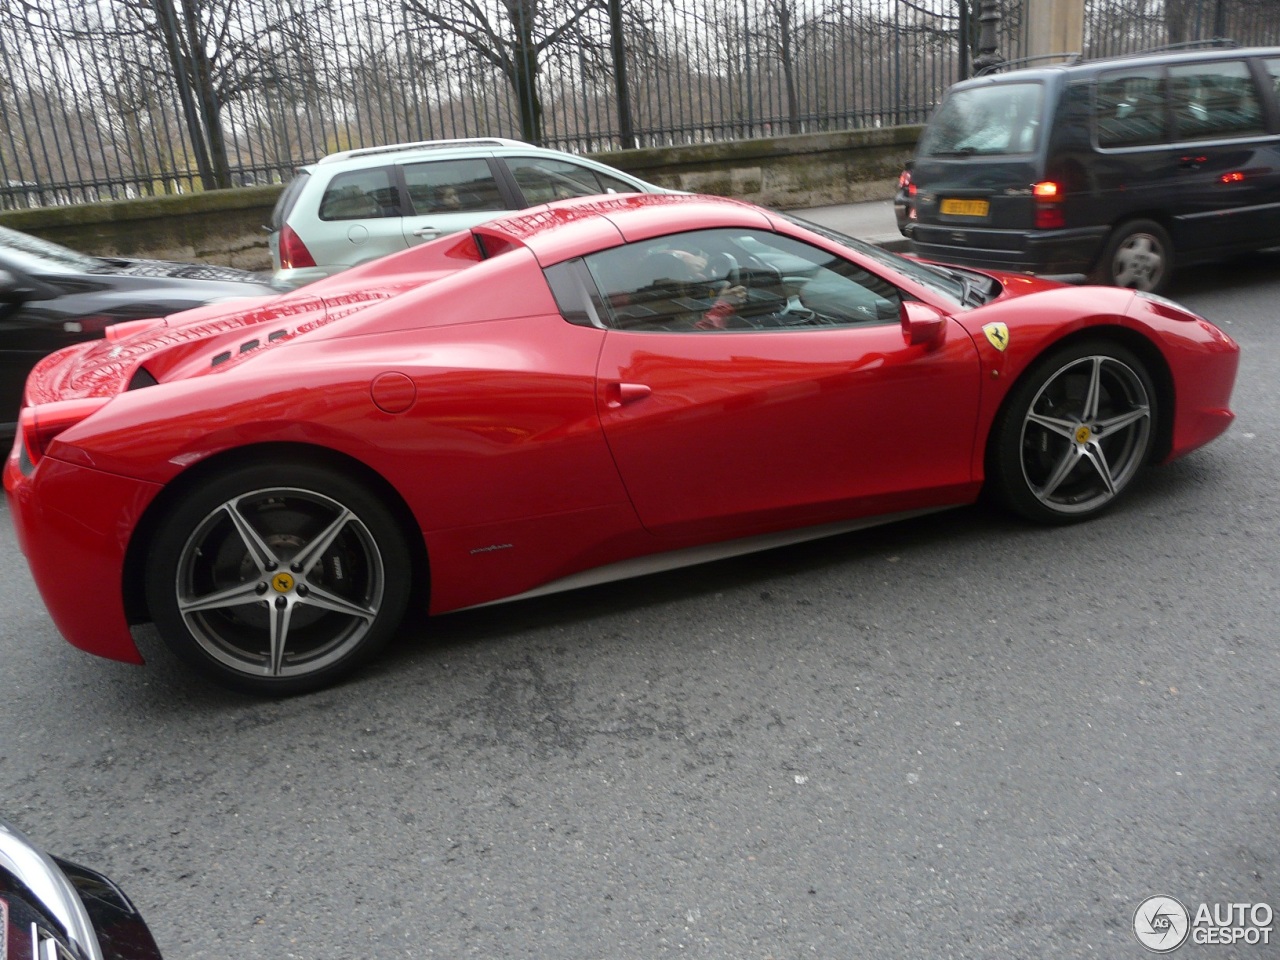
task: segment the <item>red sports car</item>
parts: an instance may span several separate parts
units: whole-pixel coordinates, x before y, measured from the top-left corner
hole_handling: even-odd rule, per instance
[[[1226,430],[1239,347],[1213,324],[1168,300],[1117,288],[1087,288],[915,262],[747,203],[687,195],[630,195],[557,202],[361,266],[282,297],[114,326],[109,340],[66,347],[33,370],[4,479],[20,541],[53,619],[70,643],[102,656],[141,663],[129,625],[152,620],[173,652],[217,680],[242,689],[283,693],[321,687],[366,660],[389,639],[414,601],[435,613],[514,599],[826,535],[974,501],[985,484],[1014,511],[1049,524],[1087,519],[1112,504],[1148,462],[1170,461]]]

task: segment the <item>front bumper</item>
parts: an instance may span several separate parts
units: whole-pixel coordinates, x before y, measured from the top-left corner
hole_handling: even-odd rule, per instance
[[[1170,367],[1177,389],[1175,400],[1174,428],[1165,462],[1172,461],[1214,440],[1229,428],[1235,417],[1229,406],[1238,371],[1240,351],[1234,340],[1209,322],[1201,320],[1196,337],[1183,337],[1180,345],[1182,349],[1170,357]]]

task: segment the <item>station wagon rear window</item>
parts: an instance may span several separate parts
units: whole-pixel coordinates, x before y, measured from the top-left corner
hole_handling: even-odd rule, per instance
[[[991,156],[1030,153],[1037,149],[1043,106],[1043,86],[1039,82],[996,84],[956,91],[946,98],[928,125],[920,141],[919,155],[925,157]]]

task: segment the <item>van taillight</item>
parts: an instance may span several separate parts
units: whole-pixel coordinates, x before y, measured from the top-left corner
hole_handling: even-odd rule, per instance
[[[301,267],[315,267],[316,263],[312,255],[293,229],[286,224],[281,227],[279,242],[279,255],[282,270]]]
[[[100,409],[109,401],[109,397],[94,397],[48,403],[24,408],[20,413],[19,430],[27,458],[33,466],[43,457],[53,439],[67,429],[81,422]]]
[[[1063,193],[1059,184],[1052,181],[1043,181],[1033,185],[1032,192],[1036,202],[1035,217],[1035,227],[1039,229],[1053,229],[1065,227],[1065,216],[1061,204]]]
[[[903,170],[898,179],[898,188],[906,192],[908,196],[915,196],[917,189],[916,185],[912,181],[912,176],[910,170]]]

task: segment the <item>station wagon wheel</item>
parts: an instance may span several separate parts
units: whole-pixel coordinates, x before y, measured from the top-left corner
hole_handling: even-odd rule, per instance
[[[1146,292],[1161,292],[1167,284],[1173,272],[1172,244],[1167,232],[1160,224],[1150,220],[1135,220],[1117,226],[1106,244],[1093,279],[1098,283],[1134,289]]]
[[[992,434],[988,471],[995,493],[1014,511],[1039,522],[1064,523],[1089,519],[1111,505],[1132,482],[1148,460],[1152,448],[1157,413],[1155,389],[1146,368],[1136,356],[1118,344],[1085,341],[1048,356],[1012,392]]]
[[[182,659],[224,685],[252,692],[287,694],[318,688],[349,672],[383,647],[399,625],[406,607],[411,577],[409,551],[392,515],[361,486],[332,471],[301,465],[237,469],[195,489],[164,521],[149,554],[146,588],[152,616],[164,641]]]

